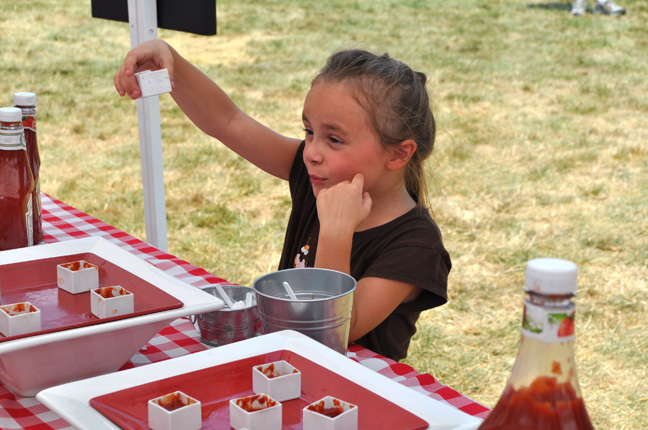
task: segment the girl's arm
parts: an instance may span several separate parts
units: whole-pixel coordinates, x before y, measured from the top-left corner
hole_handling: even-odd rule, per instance
[[[143,70],[155,70],[167,67],[172,85],[171,96],[190,120],[204,132],[220,141],[241,156],[265,171],[277,177],[287,180],[300,140],[281,135],[261,124],[242,111],[218,85],[184,58],[166,42],[159,40],[153,40],[140,45],[129,52],[114,79],[115,87],[120,95],[128,94],[134,100],[141,95],[134,73]]]
[[[407,283],[376,277],[362,278],[358,283],[355,291],[350,326],[349,343],[354,342],[375,328],[383,321],[402,303],[413,299],[421,292],[420,288]],[[339,271],[350,274],[350,249],[338,247],[325,240],[323,244],[321,233],[318,245],[315,267],[325,268]],[[335,258],[325,258],[329,254],[334,254]]]
[[[354,293],[354,300],[350,328],[349,343],[354,342],[375,328],[383,321],[402,303],[413,299],[420,293],[421,289],[410,284],[382,278],[368,277],[360,280]]]
[[[368,193],[363,192],[364,178],[358,173],[351,182],[343,182],[325,190],[321,190],[317,198],[317,207],[320,226],[315,266],[335,270],[349,274],[353,235],[357,226],[368,216],[372,203]],[[420,288],[407,283],[376,277],[368,277],[360,280],[355,291],[350,328],[349,343],[359,339],[381,323],[403,302],[415,298],[420,292]]]

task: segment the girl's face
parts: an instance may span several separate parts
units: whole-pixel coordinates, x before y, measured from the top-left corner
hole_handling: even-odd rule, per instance
[[[303,111],[303,122],[305,130],[305,146],[303,159],[308,171],[316,198],[320,190],[328,188],[342,181],[351,181],[356,173],[363,173],[366,192],[370,192],[380,185],[380,180],[390,154],[381,144],[378,134],[371,125],[368,114],[362,106],[354,99],[345,85],[341,83],[318,82],[313,85],[306,98]]]

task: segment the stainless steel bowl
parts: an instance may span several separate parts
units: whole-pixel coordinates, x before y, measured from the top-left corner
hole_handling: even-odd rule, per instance
[[[226,294],[231,298],[233,302],[240,301],[245,301],[247,293],[253,293],[253,306],[245,308],[232,310],[227,307],[222,308],[218,311],[211,312],[198,315],[196,319],[197,327],[200,334],[200,341],[211,346],[219,346],[258,336],[261,330],[259,315],[257,311],[255,293],[253,289],[245,286],[223,285],[222,287]],[[214,286],[203,287],[202,290],[221,299],[220,295]]]
[[[260,277],[252,284],[257,296],[257,306],[263,334],[288,329],[300,332],[341,353],[345,353],[347,349],[353,300],[353,294],[357,284],[354,278],[344,273],[332,270],[315,268],[297,268],[274,272]],[[298,300],[291,300],[283,284],[284,280],[290,284]]]

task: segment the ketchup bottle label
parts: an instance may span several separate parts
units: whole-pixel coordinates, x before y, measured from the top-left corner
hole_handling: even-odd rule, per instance
[[[27,240],[28,246],[33,246],[33,213],[32,196],[30,193],[28,197],[27,207],[27,211],[25,215],[25,219],[27,228]]]
[[[34,196],[33,207],[34,205],[33,212],[35,214],[40,214],[42,211],[40,199],[40,179],[36,177],[33,196]]]
[[[527,302],[525,304],[522,328],[522,333],[526,336],[540,340],[547,343],[554,343],[570,341],[574,339],[574,330],[575,306],[564,308],[559,311],[547,311],[547,309]]]
[[[22,123],[25,130],[29,129],[35,132],[37,131],[36,123],[36,119],[35,115],[33,116],[23,116],[22,119]]]
[[[22,130],[17,132],[13,130],[0,130],[0,149],[5,150],[26,150],[26,144]]]

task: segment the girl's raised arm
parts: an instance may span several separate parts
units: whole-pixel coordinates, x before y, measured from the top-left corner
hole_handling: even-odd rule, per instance
[[[167,68],[172,84],[171,96],[189,119],[205,133],[217,139],[241,156],[265,171],[277,177],[287,180],[300,141],[277,133],[253,119],[240,109],[216,83],[181,56],[178,52],[165,42],[160,40],[153,40],[140,45],[129,52],[114,78],[115,88],[122,97],[127,94],[134,100],[141,95],[134,73],[143,70],[155,70]]]

